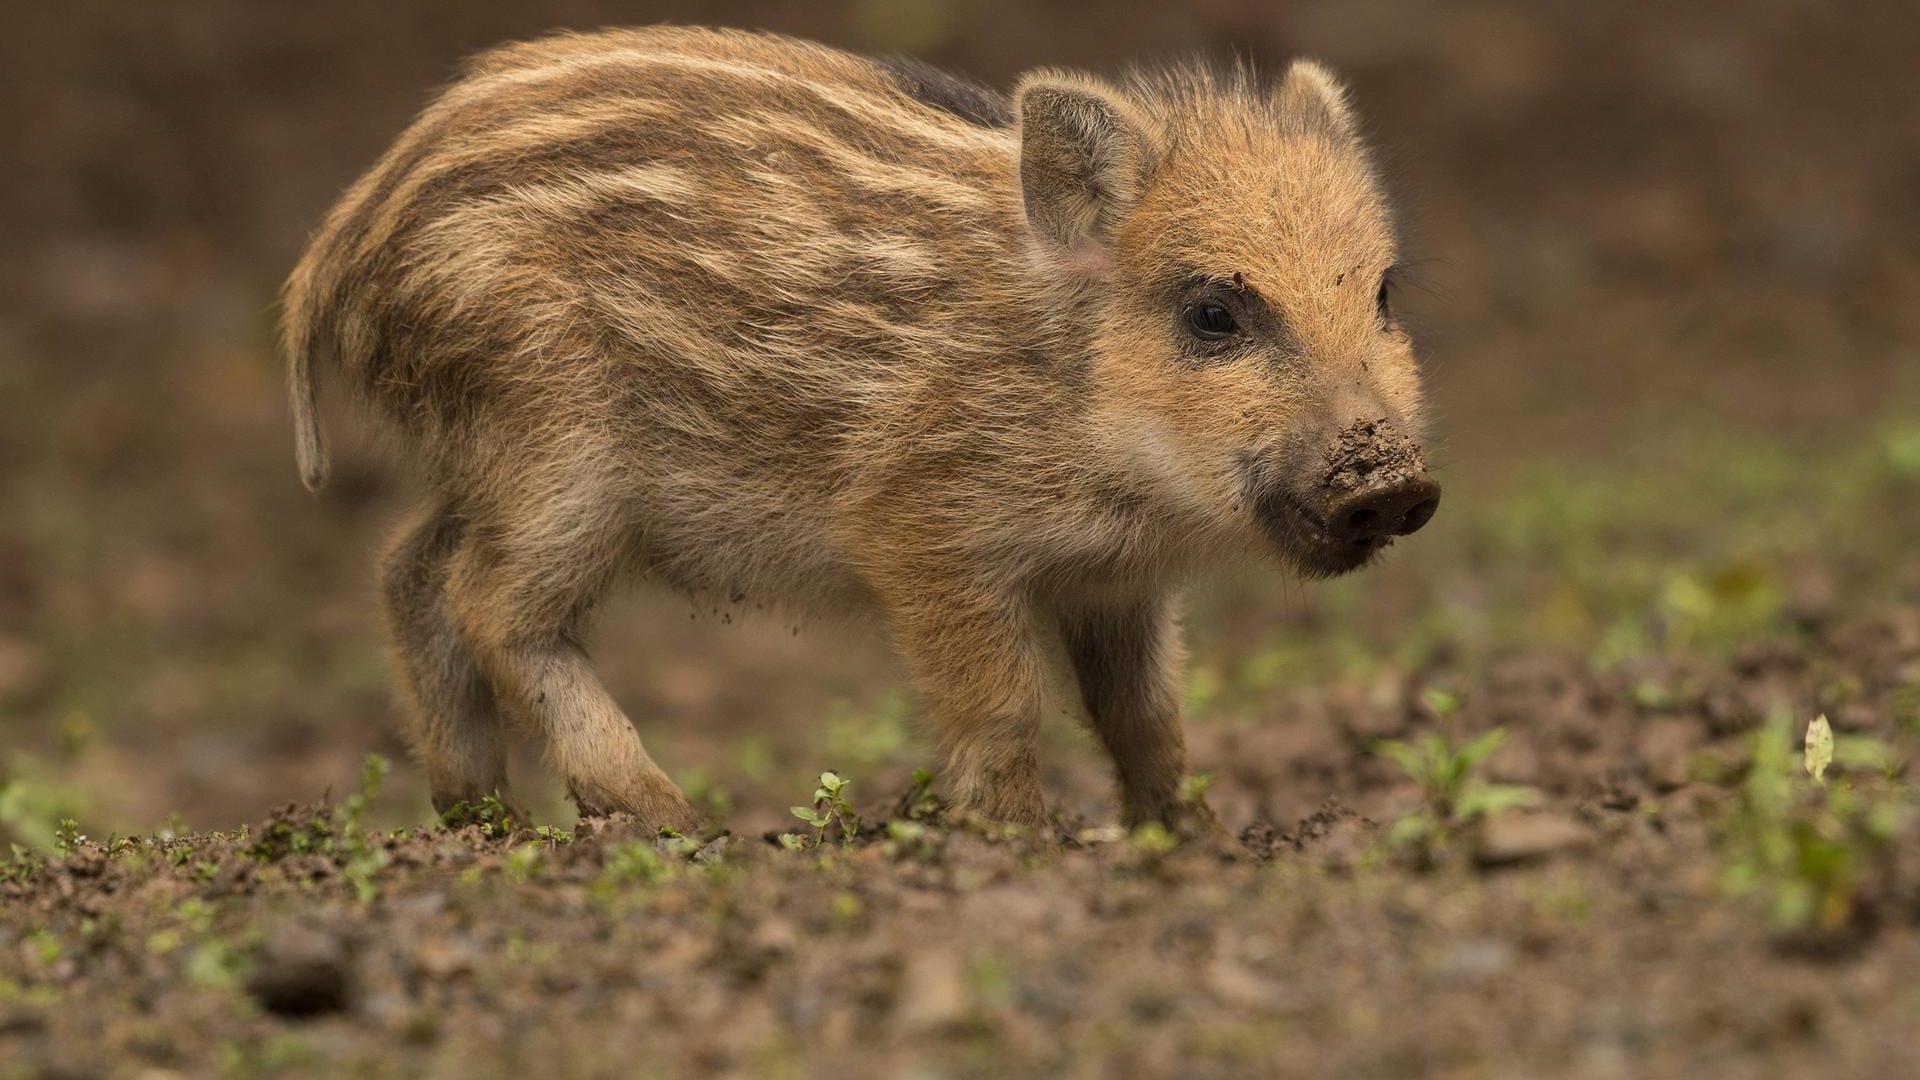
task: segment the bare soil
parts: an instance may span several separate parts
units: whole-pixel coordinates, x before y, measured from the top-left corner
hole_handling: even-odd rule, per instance
[[[637,835],[618,821],[587,822],[565,843],[532,832],[430,827],[370,842],[381,863],[362,892],[344,855],[297,850],[297,838],[340,829],[335,805],[289,806],[245,832],[79,845],[25,882],[0,887],[0,1034],[14,1074],[121,1075],[138,1066],[177,1071],[506,1075],[555,1068],[571,1075],[1335,1075],[1899,1075],[1920,1049],[1912,968],[1920,959],[1920,863],[1909,851],[1844,932],[1808,941],[1780,935],[1717,887],[1713,836],[1730,800],[1708,763],[1737,764],[1770,711],[1828,698],[1840,728],[1900,740],[1890,719],[1920,657],[1920,606],[1897,605],[1782,648],[1754,649],[1715,665],[1664,662],[1603,674],[1577,662],[1516,653],[1474,675],[1436,670],[1396,687],[1346,687],[1300,698],[1287,721],[1201,729],[1195,757],[1219,764],[1225,816],[1244,821],[1245,850],[1140,844],[1094,822],[1062,820],[1064,839],[998,838],[935,826],[907,840],[871,824],[853,844],[797,853],[748,834],[677,845]],[[1382,827],[1419,795],[1367,742],[1430,724],[1416,691],[1431,682],[1467,690],[1461,733],[1502,723],[1512,735],[1493,773],[1544,793],[1539,809],[1494,822],[1436,868],[1415,869],[1383,844]],[[1281,793],[1319,808],[1297,821],[1257,816]],[[901,813],[896,800],[863,803],[872,824]],[[1644,686],[1685,688],[1656,702]]]

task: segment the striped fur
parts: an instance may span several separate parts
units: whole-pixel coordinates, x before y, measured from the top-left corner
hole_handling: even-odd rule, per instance
[[[1395,251],[1387,213],[1339,86],[1305,62],[1269,90],[1247,76],[1179,70],[1114,86],[1073,72],[1035,72],[1007,99],[908,61],[880,62],[777,36],[678,27],[553,37],[481,55],[332,209],[285,287],[283,330],[303,481],[323,484],[327,458],[314,415],[315,376],[334,371],[399,435],[435,496],[386,562],[388,620],[418,753],[442,808],[505,788],[499,726],[510,715],[543,734],[583,810],[628,810],[665,824],[688,825],[691,813],[592,674],[580,645],[592,606],[617,580],[637,574],[703,595],[881,615],[895,636],[950,757],[949,788],[965,811],[1033,824],[1043,815],[1032,750],[1050,641],[1065,642],[1095,727],[1115,757],[1128,821],[1168,817],[1182,769],[1173,591],[1196,571],[1247,555],[1273,554],[1312,574],[1348,569],[1270,515],[1271,490],[1311,505],[1331,439],[1355,418],[1416,432],[1419,389],[1406,339],[1374,303]],[[1263,313],[1231,357],[1202,356],[1180,334],[1191,290],[1229,284]]]

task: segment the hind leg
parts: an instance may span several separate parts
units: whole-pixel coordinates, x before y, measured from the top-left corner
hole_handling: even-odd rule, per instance
[[[443,813],[463,802],[474,803],[493,793],[508,800],[505,745],[500,715],[492,691],[452,626],[443,597],[451,561],[463,538],[464,522],[446,506],[434,506],[400,533],[383,560],[381,579],[391,659],[399,675],[409,746],[427,773],[433,805]]]
[[[563,776],[583,814],[625,811],[652,825],[691,829],[699,819],[682,793],[649,756],[633,726],[598,680],[581,642],[592,605],[610,585],[623,559],[623,525],[609,499],[551,497],[559,488],[538,489],[550,497],[512,501],[518,512],[475,528],[454,559],[447,595],[456,626],[509,713],[546,738],[551,762]]]

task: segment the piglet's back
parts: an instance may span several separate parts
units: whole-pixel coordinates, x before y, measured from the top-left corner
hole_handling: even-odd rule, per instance
[[[286,286],[283,328],[297,419],[310,428],[314,368],[334,368],[423,448],[428,466],[452,467],[466,455],[451,451],[492,425],[548,422],[571,406],[603,410],[605,423],[646,422],[665,434],[749,430],[783,449],[859,421],[851,413],[914,395],[902,386],[1016,361],[993,328],[1024,305],[1004,268],[1023,257],[1013,132],[999,96],[917,65],[883,62],[771,35],[675,27],[559,36],[480,55],[333,208]],[[645,398],[621,404],[607,390],[622,385]]]

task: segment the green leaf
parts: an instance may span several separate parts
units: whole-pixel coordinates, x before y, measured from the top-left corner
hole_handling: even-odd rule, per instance
[[[1494,728],[1468,742],[1458,753],[1457,757],[1464,767],[1463,771],[1470,771],[1482,763],[1496,751],[1504,742],[1506,735],[1505,728]]]
[[[1510,811],[1530,806],[1538,802],[1538,794],[1533,788],[1516,785],[1474,784],[1461,794],[1455,809],[1456,817],[1463,822],[1485,817],[1496,817]]]
[[[1833,748],[1833,760],[1852,771],[1872,772],[1891,777],[1897,773],[1901,763],[1899,758],[1885,742],[1868,736],[1835,736]]]
[[[1373,745],[1374,752],[1394,762],[1411,778],[1424,781],[1426,771],[1424,756],[1412,745],[1403,740],[1391,739],[1377,740]]]
[[[1806,770],[1818,784],[1825,786],[1824,775],[1834,756],[1834,739],[1828,719],[1823,714],[1816,717],[1808,726],[1804,742],[1804,764]]]
[[[1920,426],[1910,426],[1886,432],[1884,442],[1888,462],[1896,472],[1911,475],[1920,475]]]
[[[1438,687],[1429,687],[1422,692],[1422,701],[1429,709],[1442,718],[1449,717],[1460,708],[1460,699],[1454,694]]]
[[[1157,821],[1149,821],[1135,828],[1129,837],[1135,848],[1150,855],[1163,855],[1177,848],[1180,842],[1180,838]]]
[[[1777,926],[1788,928],[1804,926],[1814,914],[1816,893],[1814,887],[1806,880],[1790,879],[1780,883],[1774,899],[1772,916]]]
[[[1194,805],[1200,803],[1211,786],[1212,778],[1210,774],[1202,772],[1183,776],[1180,782],[1177,798],[1185,805]]]
[[[1396,848],[1412,846],[1423,842],[1437,831],[1436,822],[1424,812],[1417,812],[1401,818],[1393,823],[1387,834],[1386,840],[1389,845]]]
[[[364,802],[371,802],[378,797],[391,767],[390,760],[377,753],[369,753],[364,757],[360,794]]]

